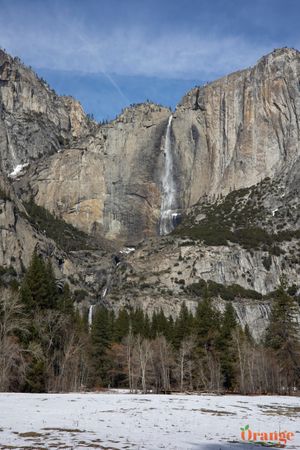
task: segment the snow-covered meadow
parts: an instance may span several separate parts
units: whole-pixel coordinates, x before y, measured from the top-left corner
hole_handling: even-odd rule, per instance
[[[241,427],[248,425],[254,431],[262,432],[289,431],[295,433],[293,440],[287,443],[287,448],[300,448],[300,397],[256,396],[249,397],[241,396],[179,395],[149,395],[118,393],[90,393],[85,394],[0,394],[0,449],[94,449],[147,449],[151,450],[166,449],[200,449],[205,450],[262,448],[255,445],[247,444],[241,440]]]

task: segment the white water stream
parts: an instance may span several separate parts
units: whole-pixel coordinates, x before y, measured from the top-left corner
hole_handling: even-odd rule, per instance
[[[94,305],[91,305],[89,308],[88,319],[88,323],[89,329],[91,328],[93,319],[93,311]]]
[[[174,164],[172,152],[171,139],[171,133],[173,116],[171,115],[168,122],[165,139],[164,150],[165,161],[163,178],[162,179],[162,191],[163,189],[162,198],[160,218],[160,235],[165,235],[169,233],[173,230],[175,221],[178,214],[176,211],[176,186],[174,180]]]

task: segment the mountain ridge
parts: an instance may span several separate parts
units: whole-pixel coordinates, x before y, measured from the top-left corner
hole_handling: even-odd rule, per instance
[[[242,287],[235,303],[238,314],[249,318],[250,310],[259,325],[255,331],[257,337],[268,319],[263,306],[270,299],[247,300],[247,312],[239,301],[252,290],[263,296],[275,290],[284,277],[288,286],[299,286],[299,182],[300,53],[292,49],[279,49],[260,59],[252,68],[239,71],[201,87],[190,89],[174,111],[150,102],[128,106],[117,118],[106,124],[98,124],[86,116],[79,103],[68,97],[59,97],[18,60],[0,53],[0,103],[1,107],[0,140],[2,181],[0,225],[1,233],[0,266],[15,268],[20,276],[29,263],[30,254],[39,241],[42,255],[52,257],[57,277],[69,281],[73,289],[87,289],[87,302],[101,302],[117,309],[124,304],[130,307],[138,305],[151,312],[162,307],[170,314],[178,314],[182,302],[187,302],[192,310],[201,298],[191,287],[209,281],[225,286],[238,285]],[[74,252],[65,251],[34,225],[38,217],[27,219],[29,204],[34,205],[30,210],[43,216],[49,210],[49,221],[59,228],[62,220],[97,242],[98,249],[83,248]],[[159,236],[163,197],[166,193],[162,180],[165,175],[167,151],[172,155],[171,174],[173,180],[175,204],[165,214],[182,216],[182,224],[168,237]],[[9,180],[6,176],[18,165],[29,164]],[[129,256],[119,252],[124,245],[137,247]],[[3,194],[7,190],[12,192],[10,200]],[[215,300],[223,305],[218,293]]]

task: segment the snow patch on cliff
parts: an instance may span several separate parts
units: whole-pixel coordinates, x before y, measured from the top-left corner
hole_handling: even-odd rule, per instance
[[[29,163],[24,163],[26,164],[18,164],[9,175],[10,178],[14,178],[22,174],[24,171],[29,165]]]

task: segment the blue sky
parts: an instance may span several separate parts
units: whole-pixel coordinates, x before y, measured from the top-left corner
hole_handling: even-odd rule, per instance
[[[125,105],[149,99],[173,108],[184,93],[195,85],[217,78],[232,71],[250,66],[261,56],[278,47],[286,46],[300,48],[300,2],[296,0],[145,0],[0,0],[0,46],[30,65],[54,87],[58,93],[72,95],[79,99],[88,113],[93,113],[98,120],[113,118]]]

